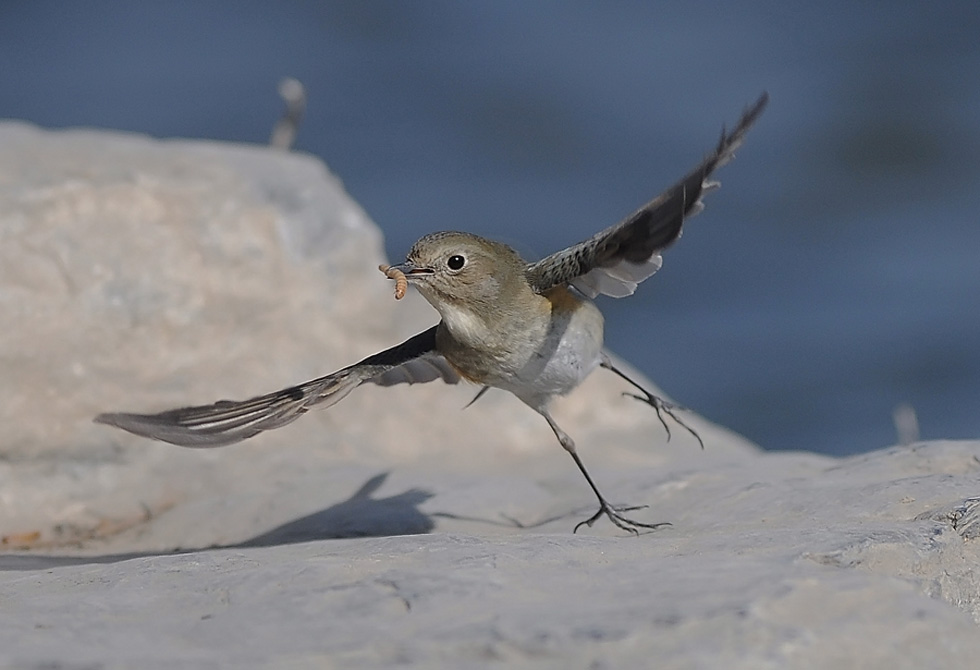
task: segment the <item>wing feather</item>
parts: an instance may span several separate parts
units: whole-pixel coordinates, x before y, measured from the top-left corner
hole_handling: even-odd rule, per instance
[[[336,372],[304,383],[243,401],[222,400],[210,405],[180,408],[153,414],[107,413],[95,417],[96,422],[114,426],[138,435],[188,447],[218,447],[244,440],[261,432],[287,425],[314,407],[328,407],[340,401],[355,388],[363,383],[372,382],[384,386],[400,383],[418,383],[442,379],[448,383],[457,383],[460,379],[435,348],[435,334],[437,325],[404,342]]]
[[[742,116],[731,133],[723,131],[716,149],[693,170],[674,185],[623,221],[598,233],[591,238],[526,266],[525,275],[533,289],[539,294],[556,286],[570,284],[589,297],[603,294],[615,297],[624,297],[632,294],[638,284],[656,272],[661,266],[660,252],[679,237],[685,220],[703,210],[702,194],[718,187],[718,182],[708,180],[711,174],[734,157],[734,151],[741,145],[745,134],[764,109],[768,101],[768,95],[764,93]]]

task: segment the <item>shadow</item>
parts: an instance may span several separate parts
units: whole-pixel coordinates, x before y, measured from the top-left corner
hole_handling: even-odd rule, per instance
[[[535,522],[523,522],[511,516],[501,513],[500,520],[496,519],[463,515],[445,512],[433,512],[430,516],[434,518],[442,518],[499,527],[526,530],[537,529],[553,522],[575,517],[582,510],[573,510],[568,512],[544,518]]]
[[[396,495],[380,499],[371,497],[385,482],[390,473],[384,472],[370,478],[348,499],[330,507],[286,523],[241,542],[195,547],[181,547],[167,551],[130,552],[90,556],[56,555],[32,553],[0,555],[0,571],[39,570],[75,565],[112,563],[136,558],[193,553],[207,550],[277,546],[320,540],[362,537],[380,537],[428,533],[434,529],[435,524],[431,516],[420,511],[418,507],[435,494],[419,489],[412,489]]]
[[[347,500],[325,509],[287,523],[238,544],[228,545],[222,548],[275,546],[326,539],[336,539],[358,537],[377,537],[429,533],[435,525],[430,516],[419,511],[418,507],[432,497],[432,493],[418,489],[411,489],[403,493],[386,498],[378,499],[370,497],[384,482],[388,476],[387,472],[372,477]]]
[[[430,516],[434,518],[441,518],[515,529],[520,530],[535,530],[553,522],[569,519],[576,519],[581,520],[582,516],[594,511],[596,506],[589,506],[575,509],[568,512],[551,516],[532,522],[525,522],[511,516],[501,513],[499,520],[444,512],[433,512]],[[638,531],[635,535],[640,536],[657,532],[660,527],[673,525],[668,522],[663,522],[655,528]],[[574,526],[571,534],[575,534]]]

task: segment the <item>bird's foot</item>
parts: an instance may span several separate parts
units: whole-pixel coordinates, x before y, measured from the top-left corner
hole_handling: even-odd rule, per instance
[[[642,395],[628,392],[622,394],[646,403],[653,407],[666,432],[668,441],[671,439],[671,432],[664,415],[668,416],[695,437],[699,443],[702,449],[704,449],[704,444],[702,439],[698,433],[677,416],[674,412],[675,409],[681,410],[687,409],[664,400],[643,389],[640,389]]]
[[[635,535],[639,534],[639,528],[654,530],[662,526],[670,526],[670,522],[664,522],[649,524],[635,521],[623,515],[623,513],[647,508],[647,505],[619,507],[614,507],[600,497],[600,509],[589,518],[578,523],[573,530],[575,534],[583,525],[590,527],[600,518],[604,515],[615,525],[619,528]]]

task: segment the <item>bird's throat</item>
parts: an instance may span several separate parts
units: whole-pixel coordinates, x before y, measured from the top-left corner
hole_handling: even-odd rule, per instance
[[[445,325],[455,340],[468,346],[484,349],[491,347],[496,339],[494,332],[494,324],[486,319],[486,315],[481,315],[467,306],[451,302],[444,302],[436,306]]]

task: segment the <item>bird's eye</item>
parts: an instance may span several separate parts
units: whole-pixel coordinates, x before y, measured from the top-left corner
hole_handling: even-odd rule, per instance
[[[457,254],[450,257],[447,261],[447,266],[452,270],[459,270],[463,268],[466,263],[465,257]]]

